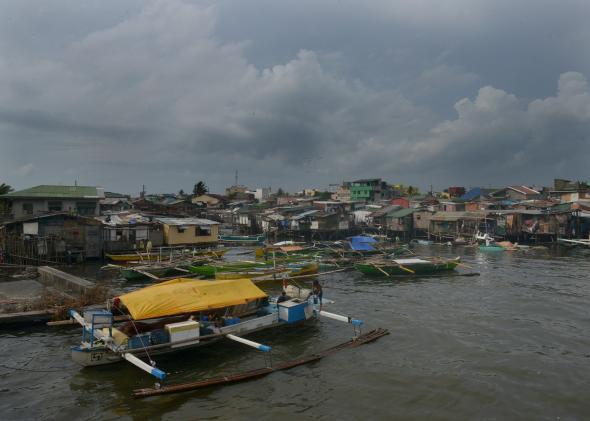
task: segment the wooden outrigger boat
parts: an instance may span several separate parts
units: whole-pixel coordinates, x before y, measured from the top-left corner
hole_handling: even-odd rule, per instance
[[[266,240],[265,235],[219,235],[218,238],[219,242],[224,244],[231,245],[231,244],[236,245],[263,245]]]
[[[124,253],[122,254],[106,253],[105,257],[112,261],[121,263],[126,262],[154,262],[160,260],[166,260],[170,258],[170,252],[168,251],[162,255],[158,252],[150,252]],[[221,248],[217,250],[197,250],[189,252],[191,256],[204,256],[218,258],[224,257],[222,256],[229,250]]]
[[[299,264],[279,264],[281,265],[267,263],[247,262],[231,262],[233,263],[214,265],[188,266],[188,271],[206,278],[225,279],[238,279],[242,278],[263,280],[261,279],[282,279],[286,277],[317,274],[319,270],[319,265],[314,262],[303,262]]]
[[[82,342],[71,350],[73,360],[83,366],[96,366],[127,361],[161,380],[166,379],[166,373],[156,367],[152,357],[211,344],[223,339],[233,340],[265,352],[270,352],[271,347],[238,336],[266,329],[287,325],[297,325],[319,316],[345,322],[360,330],[363,321],[316,309],[312,299],[293,298],[279,303],[270,301],[268,296],[248,279],[228,280],[215,282],[180,278],[154,285],[119,296],[107,305],[107,310],[90,310],[81,315],[70,309],[70,316],[83,326]],[[114,315],[128,314],[132,320],[116,327],[113,322]],[[148,359],[149,364],[141,359]]]
[[[119,272],[121,277],[128,281],[130,281],[157,280],[171,279],[186,275],[189,271],[180,267],[166,266],[135,266],[131,267],[122,267]]]
[[[393,259],[389,260],[367,261],[355,264],[355,268],[364,274],[369,275],[385,276],[400,275],[420,275],[451,271],[455,269],[460,263],[460,257],[452,259],[443,259],[439,258],[435,259],[413,258]]]

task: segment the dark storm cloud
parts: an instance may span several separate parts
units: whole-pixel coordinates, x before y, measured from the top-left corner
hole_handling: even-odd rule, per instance
[[[83,173],[86,181],[125,191],[136,191],[144,182],[154,190],[189,189],[196,179],[205,179],[215,191],[232,182],[234,169],[240,170],[241,180],[252,187],[271,184],[291,189],[377,175],[392,181],[442,187],[462,183],[549,182],[552,176],[583,177],[582,162],[588,158],[588,88],[584,75],[590,75],[590,58],[586,45],[590,31],[583,18],[589,6],[584,2],[546,3],[456,0],[445,2],[385,1],[226,1],[222,2],[172,1],[88,3],[56,2],[46,11],[35,2],[14,2],[7,5],[13,19],[0,26],[0,131],[3,149],[0,159],[0,180],[22,187],[34,183],[69,180]],[[42,39],[28,38],[27,33],[37,33]]]
[[[53,132],[68,136],[86,136],[94,138],[113,139],[145,139],[146,136],[155,134],[151,129],[143,129],[139,127],[130,128],[111,126],[107,124],[91,124],[74,121],[63,115],[56,115],[37,110],[21,110],[9,109],[7,110],[0,108],[0,123],[9,124],[25,130],[29,130],[47,132]]]

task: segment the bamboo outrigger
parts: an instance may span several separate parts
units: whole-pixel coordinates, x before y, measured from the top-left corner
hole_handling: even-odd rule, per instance
[[[269,301],[268,296],[248,279],[206,281],[180,278],[134,291],[116,298],[106,310],[85,312],[83,316],[72,310],[70,314],[83,328],[82,344],[72,348],[72,359],[83,366],[96,366],[127,361],[163,381],[167,374],[156,367],[153,356],[211,344],[222,339],[229,339],[255,348],[264,352],[270,352],[270,347],[241,337],[255,331],[286,325],[296,325],[320,316],[351,324],[356,332],[364,324],[360,320],[316,309],[312,299],[292,298],[277,303]],[[123,326],[115,327],[113,323],[114,312],[131,315],[131,319]],[[149,363],[144,362],[141,358],[146,358]]]
[[[253,379],[265,376],[274,372],[290,369],[295,367],[317,361],[325,357],[342,350],[351,348],[375,341],[381,337],[389,334],[388,330],[379,328],[366,333],[341,344],[301,358],[276,364],[266,367],[247,371],[241,373],[205,379],[189,383],[163,386],[156,388],[149,388],[137,389],[133,391],[134,398],[140,398],[166,394],[178,393],[198,389],[219,385],[234,383]]]

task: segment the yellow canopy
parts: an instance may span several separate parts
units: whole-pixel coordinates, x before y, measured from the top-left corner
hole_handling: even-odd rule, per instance
[[[215,309],[244,304],[254,300],[267,297],[268,296],[248,279],[242,279],[207,281],[184,278],[179,278],[157,284],[119,296],[120,300],[128,309],[133,319],[140,320]]]

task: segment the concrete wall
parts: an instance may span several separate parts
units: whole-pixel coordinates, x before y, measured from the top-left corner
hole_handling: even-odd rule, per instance
[[[44,285],[50,287],[66,292],[72,292],[78,294],[83,294],[95,287],[94,283],[51,267],[47,266],[42,266],[38,268],[39,277],[38,281]]]
[[[89,203],[94,203],[94,215],[99,215],[99,209],[98,200],[92,201],[81,199],[78,200],[74,199],[14,199],[12,202],[12,213],[15,219],[23,218],[34,215],[44,214],[49,212],[49,202],[62,202],[62,211],[76,212],[78,202]],[[31,214],[23,212],[23,204],[33,204],[33,213]]]

